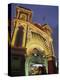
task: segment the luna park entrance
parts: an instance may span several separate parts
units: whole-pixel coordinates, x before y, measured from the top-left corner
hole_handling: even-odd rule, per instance
[[[32,50],[32,54],[26,58],[25,67],[25,74],[28,75],[36,75],[47,74],[48,72],[48,68],[47,59],[45,55],[44,56],[43,52],[39,51],[39,50],[35,48]]]

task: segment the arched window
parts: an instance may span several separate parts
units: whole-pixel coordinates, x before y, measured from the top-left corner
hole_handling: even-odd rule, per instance
[[[23,35],[23,27],[21,26],[17,27],[19,28],[17,32],[15,43],[15,46],[18,47],[22,47]]]
[[[24,21],[27,21],[27,15],[22,13],[21,15],[20,13],[20,19]]]

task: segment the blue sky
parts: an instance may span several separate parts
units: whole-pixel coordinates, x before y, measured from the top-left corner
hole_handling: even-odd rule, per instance
[[[16,6],[21,6],[32,10],[33,12],[33,14],[32,21],[38,23],[43,24],[47,23],[52,29],[53,30],[52,37],[53,37],[54,49],[56,57],[58,58],[58,25],[59,27],[58,20],[58,6],[54,6],[40,5],[35,5],[21,4],[12,4],[12,18],[14,18],[16,14]]]

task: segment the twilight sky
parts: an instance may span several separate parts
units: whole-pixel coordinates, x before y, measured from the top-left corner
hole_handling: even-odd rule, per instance
[[[39,5],[35,5],[21,4],[12,4],[12,18],[14,18],[16,13],[16,6],[21,6],[32,10],[33,12],[33,16],[32,14],[33,18],[32,16],[33,23],[34,22],[38,23],[43,24],[47,23],[52,29],[53,31],[52,35],[54,44],[54,49],[56,57],[58,58],[58,25],[59,27],[58,20],[58,6],[55,6],[51,5],[53,6]]]

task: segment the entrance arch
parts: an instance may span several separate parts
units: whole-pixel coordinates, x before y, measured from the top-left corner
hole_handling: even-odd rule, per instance
[[[47,59],[43,51],[39,50],[39,48],[33,48],[31,52],[31,55],[30,55],[26,57],[25,68],[25,74],[28,75],[36,75],[47,74],[48,72],[48,64]]]

